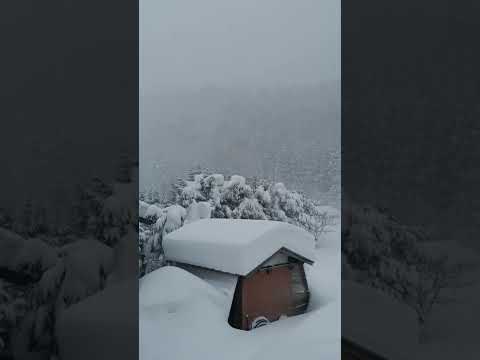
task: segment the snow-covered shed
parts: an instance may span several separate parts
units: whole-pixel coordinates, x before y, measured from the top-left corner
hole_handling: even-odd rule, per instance
[[[228,219],[202,219],[188,224],[167,235],[162,243],[168,263],[187,270],[219,288],[229,296],[231,306],[227,314],[229,322],[234,327],[247,330],[279,319],[282,315],[289,316],[303,313],[308,306],[309,294],[303,263],[313,264],[314,241],[313,236],[301,228],[283,222],[260,220]]]

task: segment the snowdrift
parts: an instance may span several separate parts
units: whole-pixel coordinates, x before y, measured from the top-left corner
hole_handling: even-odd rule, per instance
[[[329,233],[322,247],[313,251],[314,266],[305,266],[311,293],[311,301],[307,313],[298,316],[282,319],[267,326],[250,331],[243,331],[230,327],[226,318],[230,305],[229,298],[220,286],[196,276],[182,269],[170,266],[161,268],[152,272],[141,279],[139,293],[140,298],[139,319],[140,332],[139,359],[144,360],[168,359],[173,360],[196,360],[200,359],[219,360],[251,360],[260,358],[266,360],[290,360],[294,357],[303,356],[325,360],[337,360],[341,358],[340,295],[340,226],[335,232]]]

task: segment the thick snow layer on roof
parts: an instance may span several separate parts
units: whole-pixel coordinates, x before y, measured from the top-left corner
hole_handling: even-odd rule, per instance
[[[152,272],[140,280],[139,339],[139,360],[167,359],[172,360],[196,360],[200,359],[217,360],[252,360],[256,359],[273,360],[289,360],[300,357],[312,359],[337,360],[341,358],[340,295],[340,225],[325,238],[320,248],[314,250],[314,265],[305,267],[311,298],[308,313],[274,322],[267,326],[250,331],[244,331],[232,328],[224,317],[230,305],[222,289],[224,283],[221,278],[216,284],[206,277],[203,279],[176,267],[164,267]]]
[[[350,281],[342,280],[342,336],[389,359],[396,360],[411,359],[415,353],[418,342],[418,328],[414,311],[378,290]]]
[[[246,275],[279,250],[285,248],[308,259],[313,259],[314,239],[312,235],[300,228],[284,222],[257,220],[231,219],[203,219],[188,224],[166,236],[163,242],[164,251],[167,259],[239,275]]]

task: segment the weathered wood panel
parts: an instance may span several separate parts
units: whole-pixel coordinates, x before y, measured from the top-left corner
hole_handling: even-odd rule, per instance
[[[282,314],[288,315],[291,302],[291,291],[290,287],[291,279],[291,272],[287,265],[281,267],[275,267],[271,269],[261,270],[248,278],[244,279],[242,295],[243,328],[250,329],[252,323],[257,317],[264,316],[270,321],[278,320]]]

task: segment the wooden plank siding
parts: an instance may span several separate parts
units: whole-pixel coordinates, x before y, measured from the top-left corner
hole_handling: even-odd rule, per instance
[[[254,273],[247,277],[240,277],[235,292],[229,318],[229,322],[233,327],[246,330],[250,329],[253,321],[258,317],[262,316],[267,318],[271,322],[279,319],[282,315],[291,316],[297,315],[305,312],[308,306],[309,298],[309,293],[305,274],[303,264],[298,262],[293,262],[259,269]]]
[[[290,289],[291,277],[290,269],[286,266],[279,266],[269,269],[263,269],[258,271],[250,277],[246,278],[243,283],[242,296],[242,306],[243,320],[242,327],[245,329],[250,329],[252,323],[257,317],[264,316],[270,321],[275,321],[279,319],[281,315],[287,315],[291,301],[291,293]]]

